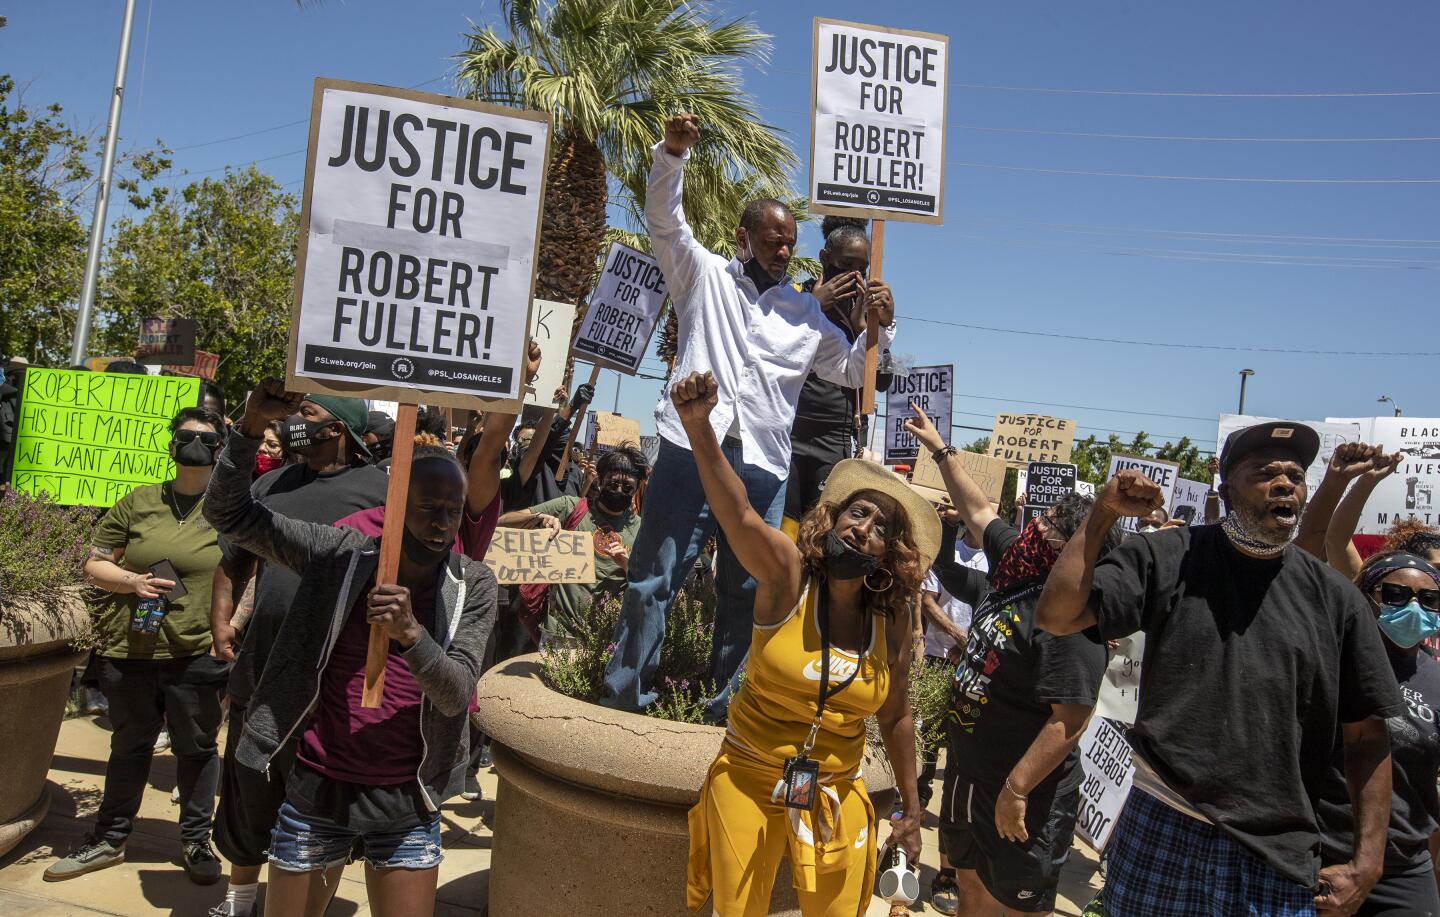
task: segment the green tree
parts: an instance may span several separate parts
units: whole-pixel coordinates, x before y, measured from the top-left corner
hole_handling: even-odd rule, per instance
[[[582,306],[597,273],[597,261],[607,234],[607,205],[612,203],[637,226],[642,226],[644,176],[665,115],[688,110],[702,118],[702,139],[687,166],[685,205],[703,242],[722,251],[739,215],[741,194],[780,197],[797,159],[772,128],[760,122],[750,98],[740,89],[739,64],[765,59],[769,38],[743,19],[727,21],[706,15],[708,0],[501,0],[508,35],[487,26],[473,31],[461,56],[460,77],[473,98],[548,112],[554,123],[535,295]]]
[[[1077,465],[1077,473],[1080,479],[1102,487],[1106,483],[1112,454],[1118,454],[1149,457],[1171,461],[1180,465],[1178,476],[1197,481],[1210,481],[1208,466],[1209,456],[1203,453],[1186,437],[1174,443],[1168,442],[1158,445],[1152,442],[1147,434],[1141,431],[1126,443],[1113,433],[1103,442],[1093,435],[1075,443],[1072,452],[1071,462]]]
[[[99,307],[103,317],[100,338],[111,353],[130,353],[135,345],[139,319],[146,316],[182,317],[197,320],[197,347],[220,355],[217,383],[234,399],[265,375],[283,374],[292,302],[298,225],[297,201],[272,178],[252,166],[187,185],[176,200],[162,203],[140,220],[123,219],[117,224],[107,257]]]

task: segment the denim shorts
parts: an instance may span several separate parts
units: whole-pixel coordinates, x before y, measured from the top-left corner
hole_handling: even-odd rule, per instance
[[[361,830],[317,816],[301,813],[288,799],[281,807],[272,833],[269,854],[270,863],[288,872],[312,872],[347,863],[356,840],[361,842],[366,862],[376,869],[393,868],[423,870],[437,867],[443,858],[439,815],[435,814],[425,823],[384,830]]]

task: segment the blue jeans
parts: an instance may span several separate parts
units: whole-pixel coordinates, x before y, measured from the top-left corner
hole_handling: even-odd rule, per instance
[[[657,700],[652,686],[663,646],[669,609],[707,540],[716,533],[717,525],[706,501],[693,453],[662,438],[657,460],[647,482],[641,525],[630,556],[627,589],[615,638],[616,647],[604,675],[609,694],[601,703],[622,710],[639,710]],[[751,638],[756,581],[739,563],[722,532],[717,563],[717,600],[711,678],[720,691],[708,704],[712,719],[721,720],[728,704],[732,681],[747,653]],[[743,464],[739,447],[722,445],[724,455],[743,483],[751,505],[771,527],[779,527],[784,503],[784,481],[757,467]]]

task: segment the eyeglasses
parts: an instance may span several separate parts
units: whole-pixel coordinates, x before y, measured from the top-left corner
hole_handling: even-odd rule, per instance
[[[1058,550],[1062,550],[1069,540],[1057,527],[1052,517],[1047,514],[1042,514],[1036,517],[1037,524],[1041,527],[1044,538],[1051,546]]]
[[[209,431],[199,431],[191,429],[181,429],[174,432],[173,441],[182,446],[191,443],[198,437],[205,446],[213,448],[219,446],[223,441],[221,434]]]
[[[1408,604],[1413,600],[1418,600],[1418,604],[1425,610],[1433,612],[1440,612],[1440,589],[1429,589],[1415,590],[1408,586],[1392,583],[1382,583],[1380,587],[1380,603],[1390,607],[1402,607]]]

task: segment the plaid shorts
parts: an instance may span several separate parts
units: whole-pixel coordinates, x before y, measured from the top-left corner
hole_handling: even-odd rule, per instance
[[[1173,809],[1138,789],[1131,792],[1107,848],[1103,911],[1106,917],[1232,917],[1238,915],[1262,917],[1311,917],[1316,913],[1313,892],[1286,878],[1212,824],[1204,823]]]

